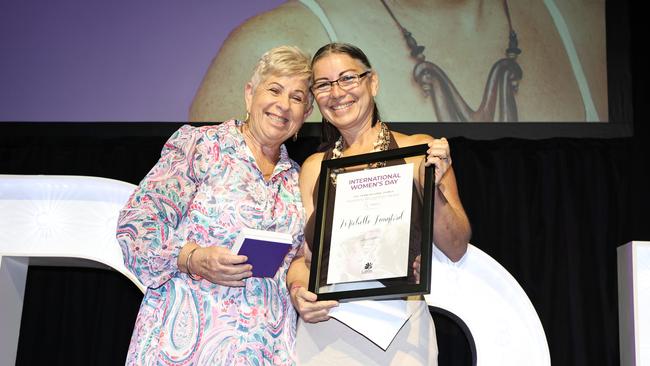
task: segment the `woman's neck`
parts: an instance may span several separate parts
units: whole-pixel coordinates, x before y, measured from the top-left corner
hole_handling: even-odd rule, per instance
[[[355,155],[373,151],[375,142],[381,128],[380,121],[373,126],[371,120],[357,128],[353,128],[340,131],[344,141],[344,146],[343,155]]]
[[[241,128],[242,134],[247,145],[251,151],[259,168],[265,176],[271,173],[274,168],[276,163],[279,161],[280,145],[271,145],[262,143],[251,130],[247,123],[244,123]]]

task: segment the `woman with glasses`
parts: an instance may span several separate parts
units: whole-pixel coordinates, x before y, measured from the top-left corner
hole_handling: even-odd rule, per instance
[[[433,240],[436,246],[453,261],[458,261],[465,253],[470,237],[470,226],[459,197],[451,161],[449,146],[446,139],[434,139],[426,135],[406,135],[391,131],[380,118],[375,98],[379,90],[379,77],[362,51],[351,44],[331,43],[319,49],[312,60],[313,78],[312,92],[323,117],[323,143],[321,151],[310,156],[303,164],[300,179],[300,188],[308,222],[305,233],[308,246],[304,247],[304,253],[294,258],[287,277],[292,302],[304,323],[300,327],[312,336],[306,338],[318,340],[313,344],[303,344],[308,340],[297,337],[297,358],[301,364],[337,363],[348,365],[352,364],[411,365],[416,364],[429,365],[437,363],[437,350],[434,327],[426,304],[418,299],[419,310],[415,312],[385,352],[360,335],[335,320],[330,320],[328,313],[331,308],[338,305],[336,301],[318,301],[315,294],[307,290],[311,254],[309,246],[313,236],[315,204],[321,161],[421,144],[429,144],[426,160],[419,157],[405,158],[406,162],[413,163],[415,180],[414,189],[423,190],[422,173],[425,166],[435,165]],[[419,258],[413,263],[414,275],[419,279]]]
[[[298,184],[298,165],[289,158],[283,142],[296,134],[312,110],[312,98],[309,91],[311,72],[309,57],[296,47],[280,46],[262,55],[244,91],[247,116],[245,120],[230,120],[216,126],[193,127],[188,125],[181,127],[165,144],[159,161],[137,187],[119,216],[117,238],[122,249],[126,266],[148,287],[137,318],[126,362],[131,365],[292,365],[296,315],[291,305],[286,284],[286,274],[290,261],[303,243],[304,214]],[[247,257],[230,252],[236,237],[244,227],[291,234],[293,241],[292,247],[274,277],[252,277],[252,266],[246,263]]]

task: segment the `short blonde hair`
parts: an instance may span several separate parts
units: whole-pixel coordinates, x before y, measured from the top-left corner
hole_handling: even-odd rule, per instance
[[[279,76],[295,76],[305,78],[308,82],[308,88],[311,84],[311,78],[312,74],[311,65],[311,57],[296,46],[279,46],[268,51],[263,54],[256,65],[251,79],[251,83],[254,90],[264,80],[270,75]]]

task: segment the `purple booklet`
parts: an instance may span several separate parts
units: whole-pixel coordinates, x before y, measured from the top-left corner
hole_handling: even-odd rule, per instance
[[[292,247],[292,236],[287,233],[281,233],[247,228],[243,228],[232,247],[232,252],[241,255],[246,255],[248,259],[247,263],[252,265],[253,277],[274,277],[278,269],[283,262],[285,256]]]

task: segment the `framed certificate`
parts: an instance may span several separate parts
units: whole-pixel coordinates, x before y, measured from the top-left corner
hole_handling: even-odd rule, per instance
[[[434,166],[425,168],[423,178],[419,178],[421,165],[426,157],[428,146],[424,144],[404,148],[323,161],[320,173],[312,250],[309,290],[317,294],[319,300],[339,300],[369,298],[394,298],[430,292],[430,277],[432,234]],[[411,265],[419,254],[421,258],[420,282],[416,282]]]

